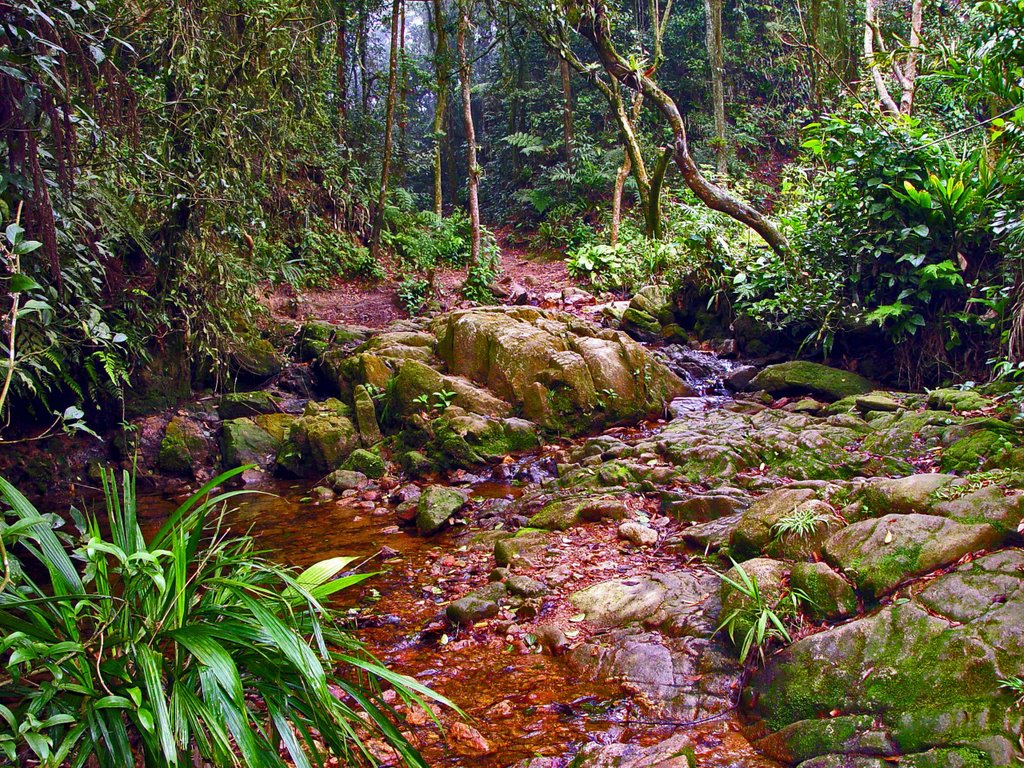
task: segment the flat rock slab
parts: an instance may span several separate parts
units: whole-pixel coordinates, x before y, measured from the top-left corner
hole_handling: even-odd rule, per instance
[[[994,546],[1004,537],[995,527],[986,524],[968,525],[934,515],[912,514],[898,515],[892,514],[873,520],[864,520],[840,530],[827,539],[824,546],[825,559],[852,579],[860,592],[871,597],[880,597],[908,578],[925,574],[956,561],[967,554]]]
[[[638,622],[650,627],[658,627],[668,634],[678,636],[688,634],[707,635],[714,631],[711,615],[717,612],[717,604],[713,602],[718,590],[718,578],[709,572],[699,571],[682,571],[610,580],[596,584],[572,594],[570,600],[576,608],[586,615],[586,621],[601,627],[619,627]]]

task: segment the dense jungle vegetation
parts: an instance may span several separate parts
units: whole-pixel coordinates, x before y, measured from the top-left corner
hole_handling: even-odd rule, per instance
[[[4,222],[3,416],[117,422],[123,396],[152,357],[184,350],[194,384],[222,384],[262,318],[258,294],[269,285],[321,286],[338,277],[400,282],[403,299],[413,311],[429,304],[432,271],[439,263],[466,266],[465,295],[486,302],[494,273],[495,231],[566,258],[571,273],[601,289],[629,292],[658,275],[757,335],[798,345],[804,354],[857,356],[868,346],[891,343],[904,384],[1018,375],[1024,350],[1020,300],[1022,8],[1018,2],[852,4],[847,2],[610,4],[305,2],[4,2],[0,65],[0,214]]]

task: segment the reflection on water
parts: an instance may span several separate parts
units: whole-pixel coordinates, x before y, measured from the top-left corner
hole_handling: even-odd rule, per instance
[[[457,744],[445,744],[432,725],[409,726],[424,744],[423,753],[431,765],[503,768],[535,755],[562,756],[574,743],[624,741],[644,744],[659,741],[672,733],[672,726],[645,724],[616,686],[575,680],[561,661],[546,654],[523,653],[489,628],[454,630],[439,621],[449,596],[435,585],[465,578],[452,554],[459,552],[456,529],[425,539],[398,528],[391,508],[356,509],[349,500],[315,503],[303,500],[304,487],[277,484],[235,501],[236,508],[229,519],[240,530],[249,530],[276,560],[302,567],[328,557],[346,555],[369,559],[365,569],[381,571],[379,575],[340,596],[337,608],[347,609],[360,605],[369,609],[358,634],[373,654],[397,671],[413,676],[451,699],[471,717],[473,725],[493,747],[489,755],[459,755]],[[756,756],[730,721],[706,724],[694,735],[702,768],[769,768],[775,764]],[[140,515],[154,528],[174,505],[161,498],[140,499]],[[488,481],[473,487],[473,495],[494,498],[517,496],[519,489]]]

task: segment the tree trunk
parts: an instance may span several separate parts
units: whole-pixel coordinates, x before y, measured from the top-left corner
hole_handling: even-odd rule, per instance
[[[371,257],[376,263],[380,256],[380,239],[383,226],[391,161],[395,107],[397,86],[399,16],[401,0],[393,0],[392,5],[390,53],[385,123],[385,135],[380,186],[371,234]]]
[[[865,0],[864,56],[872,78],[882,111],[892,114],[898,114],[900,110],[892,98],[885,82],[882,72],[875,59],[874,40],[877,33],[877,0]]]
[[[625,182],[630,173],[631,165],[630,156],[626,153],[623,162],[616,174],[615,184],[613,192],[609,242],[612,247],[617,246],[621,221],[622,201]]]
[[[448,94],[450,89],[449,74],[450,62],[449,58],[447,34],[442,0],[433,0],[433,23],[435,43],[435,54],[434,58],[436,78],[436,97],[434,118],[432,127],[434,144],[433,159],[433,175],[434,209],[438,216],[443,215],[442,153],[443,153],[446,123]]]
[[[471,68],[466,49],[466,40],[470,26],[469,10],[467,6],[469,0],[460,0],[458,29],[457,34],[457,46],[463,115],[467,146],[467,182],[468,204],[471,227],[471,257],[473,265],[479,265],[481,252],[481,225],[478,196],[479,176],[479,168],[477,164],[477,151],[471,99]]]
[[[406,0],[401,0],[400,7],[399,54],[399,90],[398,113],[399,138],[397,155],[398,159],[397,170],[399,179],[403,178],[408,159],[408,138],[407,134],[408,114],[408,68],[406,54]]]
[[[347,0],[342,0],[337,4],[336,41],[336,72],[338,108],[338,141],[340,145],[345,142],[347,125],[347,92],[348,88],[347,79]]]
[[[566,163],[571,169],[573,162],[574,136],[572,94],[569,62],[563,57],[558,55],[559,69],[563,100],[562,106],[563,124],[563,143]]]
[[[724,78],[722,16],[724,0],[704,0],[706,23],[706,44],[711,74],[713,111],[716,137],[715,144],[716,168],[719,176],[726,176],[728,169],[727,162],[728,158],[726,138],[726,122],[724,92]]]
[[[788,245],[776,225],[747,203],[707,180],[701,173],[689,151],[684,123],[675,101],[649,77],[633,69],[614,48],[605,6],[598,0],[594,5],[594,13],[591,21],[581,27],[582,33],[590,39],[606,71],[613,77],[628,87],[639,91],[652,100],[669,124],[674,136],[673,156],[686,184],[704,204],[737,220],[757,232],[774,251],[783,256]]]
[[[903,88],[901,97],[900,112],[905,115],[911,115],[913,108],[913,104],[916,87],[917,67],[917,62],[921,41],[921,33],[923,22],[923,0],[912,0],[911,28],[909,40],[909,50],[906,65],[903,71],[902,84]]]

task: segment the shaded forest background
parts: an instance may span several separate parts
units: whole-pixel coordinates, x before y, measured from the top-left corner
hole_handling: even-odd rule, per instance
[[[270,319],[260,298],[278,285],[300,292],[341,280],[392,281],[410,313],[430,311],[438,266],[465,267],[467,300],[490,302],[499,239],[563,259],[583,285],[625,295],[650,282],[670,283],[702,336],[735,335],[754,356],[777,348],[823,358],[880,356],[882,367],[861,361],[865,373],[915,386],[977,378],[1015,378],[1024,371],[1021,289],[1024,98],[1024,3],[849,0],[585,2],[434,0],[186,0],[176,3],[0,1],[0,216],[7,231],[0,261],[0,409],[5,422],[116,423],[124,417],[125,392],[177,359],[186,363],[169,377],[182,387],[229,386],[239,371],[258,370]]]

